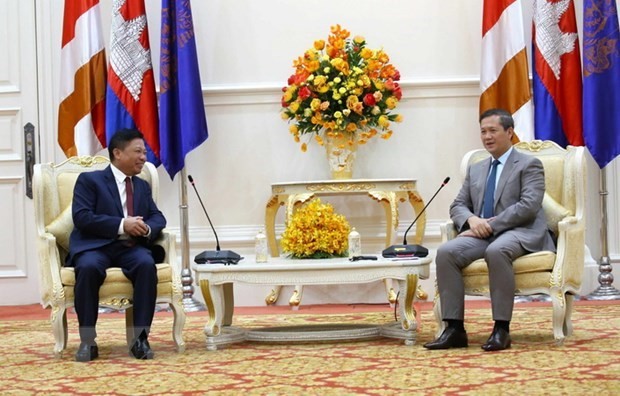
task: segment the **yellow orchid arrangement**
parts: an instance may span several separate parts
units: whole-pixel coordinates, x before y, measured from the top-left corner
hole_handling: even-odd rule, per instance
[[[402,122],[402,116],[393,112],[402,97],[402,91],[399,85],[400,73],[389,61],[389,57],[382,49],[376,50],[368,48],[364,37],[360,36],[350,37],[350,32],[336,25],[331,27],[331,32],[327,41],[319,40],[299,58],[292,63],[296,73],[289,77],[287,86],[283,88],[283,94],[281,102],[283,119],[290,121],[289,130],[296,142],[300,142],[302,151],[307,151],[307,142],[301,142],[301,134],[311,134],[321,146],[325,136],[332,137],[341,134],[348,136],[350,145],[356,143],[363,144],[376,135],[388,140],[392,136],[391,122]]]
[[[294,258],[314,258],[312,259],[347,256],[348,248],[348,235],[350,231],[350,226],[345,217],[335,212],[332,205],[321,203],[320,199],[316,198],[303,206],[294,213],[282,236],[281,242],[282,250]]]

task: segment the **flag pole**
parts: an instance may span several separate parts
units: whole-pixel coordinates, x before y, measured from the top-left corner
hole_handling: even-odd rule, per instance
[[[192,272],[189,263],[189,233],[188,216],[187,193],[187,186],[185,182],[187,178],[185,167],[183,167],[180,172],[180,206],[179,204],[181,224],[180,223],[181,235],[182,267],[181,276],[183,296],[182,302],[186,312],[191,312],[206,311],[205,305],[193,298],[194,290]]]
[[[620,292],[613,285],[614,278],[612,272],[612,268],[608,251],[607,218],[607,199],[608,193],[607,188],[606,171],[607,167],[601,168],[600,179],[600,189],[599,193],[601,201],[601,237],[602,255],[599,262],[599,276],[598,274],[599,287],[594,291],[585,297],[586,300],[613,300],[620,299]]]

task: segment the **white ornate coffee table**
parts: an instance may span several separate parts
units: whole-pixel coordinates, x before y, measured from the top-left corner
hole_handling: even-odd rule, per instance
[[[255,263],[253,257],[247,257],[236,265],[210,264],[192,264],[208,310],[208,321],[205,327],[207,350],[215,350],[221,345],[245,341],[258,341],[277,342],[300,341],[304,342],[334,340],[368,339],[382,336],[404,340],[406,346],[415,344],[417,324],[413,302],[417,291],[418,278],[427,279],[429,275],[431,258],[425,258],[401,260],[386,259],[379,256],[377,261],[363,261],[351,262],[345,258],[317,260],[298,260],[283,258],[271,258],[268,263]],[[399,296],[400,322],[379,326],[325,326],[317,329],[310,326],[271,329],[247,330],[231,326],[234,306],[234,301],[232,285],[238,282],[261,285],[300,285],[356,284],[373,282],[387,279],[392,279],[398,281],[401,292]]]
[[[316,196],[367,196],[380,203],[384,207],[386,222],[386,237],[385,248],[396,242],[395,238],[399,223],[399,216],[398,203],[409,202],[415,214],[421,214],[416,224],[413,243],[422,244],[426,223],[426,214],[422,211],[424,203],[417,189],[417,183],[416,179],[400,178],[394,179],[356,179],[307,181],[274,183],[271,186],[272,194],[266,205],[265,220],[265,228],[270,252],[272,257],[279,257],[279,251],[275,231],[275,219],[280,206],[285,206],[286,210],[285,219],[288,224],[293,214],[295,208]],[[303,284],[297,284],[289,303],[293,309],[297,309],[300,304],[303,291]],[[270,294],[266,297],[265,301],[268,305],[275,304],[281,291],[281,285],[275,285]],[[396,294],[388,280],[385,284],[388,299],[391,304],[395,303]]]

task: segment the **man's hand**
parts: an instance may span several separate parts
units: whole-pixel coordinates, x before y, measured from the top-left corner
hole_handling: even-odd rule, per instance
[[[148,226],[146,224],[141,216],[134,217],[129,217],[125,218],[123,225],[125,233],[133,237],[142,237],[147,235],[149,230]]]
[[[461,236],[466,236],[473,237],[481,239],[485,239],[491,236],[493,232],[490,222],[493,218],[488,219],[484,219],[476,216],[471,216],[467,221],[470,229],[458,235]]]

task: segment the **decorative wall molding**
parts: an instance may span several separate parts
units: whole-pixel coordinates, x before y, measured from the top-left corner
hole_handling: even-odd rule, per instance
[[[202,90],[206,106],[237,105],[268,104],[280,104],[280,100],[284,83],[275,83],[236,85],[221,85],[215,86],[203,85]],[[403,100],[437,98],[452,98],[475,97],[480,96],[479,78],[471,76],[449,78],[405,80],[399,82],[403,89]]]
[[[13,225],[13,229],[8,232],[3,233],[1,245],[5,247],[0,253],[0,278],[24,278],[28,276],[28,271],[27,260],[22,259],[28,257],[25,250],[25,244],[26,238],[24,222],[25,218],[24,183],[24,178],[21,176],[8,176],[4,177],[0,177],[0,202],[2,202],[0,209],[0,217],[6,225]]]
[[[264,225],[255,225],[225,226],[216,228],[220,244],[223,249],[249,248],[253,249],[255,236],[260,229],[265,229]],[[386,222],[380,222],[373,225],[365,224],[355,227],[362,237],[362,244],[372,246],[383,246],[385,239]],[[210,227],[189,227],[190,243],[190,247],[197,249],[202,249],[213,248],[215,245],[215,238]],[[440,226],[446,220],[427,220],[424,240],[424,244],[435,245],[441,242]],[[179,255],[181,231],[179,227],[167,227],[171,232],[175,233],[177,241],[177,249]],[[400,241],[409,223],[401,223],[398,228],[398,235],[397,240]],[[276,224],[275,230],[278,240],[280,236],[284,231],[284,224]],[[413,228],[408,236],[411,239],[415,230]]]
[[[20,161],[23,157],[21,128],[22,123],[21,118],[21,109],[17,107],[9,107],[5,108],[0,108],[0,161]]]

